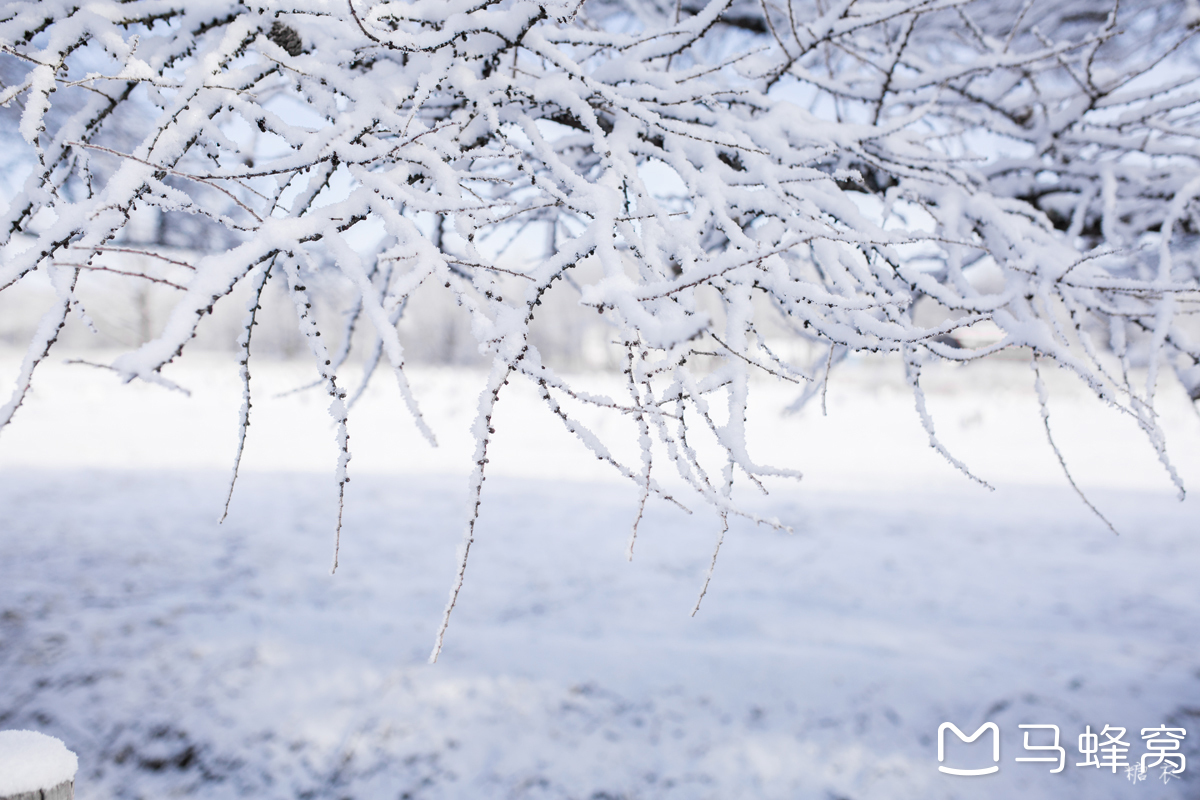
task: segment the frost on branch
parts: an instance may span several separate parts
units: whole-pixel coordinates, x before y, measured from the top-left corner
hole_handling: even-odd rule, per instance
[[[920,368],[930,360],[968,361],[1005,349],[1026,348],[1033,368],[1056,363],[1139,423],[1177,486],[1153,406],[1160,370],[1173,371],[1193,397],[1200,396],[1200,353],[1188,320],[1196,297],[1200,183],[1194,3],[1026,0],[1020,7],[1000,0],[713,0],[709,2],[466,0],[259,2],[15,2],[0,9],[0,100],[5,144],[22,152],[31,173],[4,210],[0,292],[38,271],[48,276],[57,297],[35,334],[0,426],[10,421],[70,313],[86,314],[77,288],[100,270],[177,289],[172,315],[156,336],[109,365],[124,378],[151,380],[186,348],[201,321],[245,282],[254,298],[239,347],[245,390],[239,451],[248,425],[250,333],[264,280],[286,283],[337,425],[339,491],[347,479],[349,395],[337,379],[355,330],[368,332],[367,375],[385,358],[412,414],[432,442],[406,378],[397,321],[421,286],[448,293],[465,312],[492,370],[479,404],[468,531],[438,647],[464,576],[484,481],[493,412],[510,380],[530,380],[564,426],[640,490],[629,551],[648,499],[665,497],[657,451],[727,527],[735,484],[790,473],[756,463],[745,446],[748,375],[758,370],[823,393],[830,368],[851,350],[891,353],[903,362],[932,445],[968,476],[973,473],[938,442],[919,387]],[[588,395],[546,364],[529,334],[549,291],[575,294],[580,314],[600,314],[622,351],[628,392],[618,399]],[[338,272],[356,290],[340,349],[322,342],[305,275]],[[628,418],[639,444],[637,464],[624,464],[563,405],[565,397]],[[504,244],[536,228],[547,231],[545,250],[526,268],[503,259]],[[817,345],[814,363],[790,363],[767,343],[779,328]],[[688,434],[708,429],[726,454],[718,472],[702,464]],[[160,243],[185,230],[190,259],[179,260],[135,232],[157,219]],[[972,325],[998,332],[990,345],[967,347]],[[164,269],[141,273],[122,258],[133,254]]]

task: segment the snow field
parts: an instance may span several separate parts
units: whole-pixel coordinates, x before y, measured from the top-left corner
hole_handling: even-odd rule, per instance
[[[1076,767],[1075,738],[1084,727],[1127,726],[1140,753],[1137,730],[1165,722],[1189,728],[1189,760],[1200,737],[1195,631],[1200,620],[1195,500],[1175,501],[1150,449],[1124,428],[1108,439],[1105,413],[1068,387],[1052,386],[1052,422],[1080,484],[1123,534],[1114,538],[1067,489],[1042,438],[1032,394],[1010,391],[1017,365],[1005,364],[929,381],[930,408],[950,450],[998,488],[991,493],[966,480],[931,452],[900,383],[870,364],[851,365],[830,387],[828,418],[814,406],[796,418],[773,415],[791,396],[764,384],[751,423],[752,454],[766,463],[803,469],[806,478],[749,503],[794,533],[734,521],[700,612],[689,618],[719,527],[714,517],[651,501],[632,564],[623,558],[638,491],[607,478],[515,381],[500,413],[475,549],[440,663],[424,664],[452,576],[467,501],[462,456],[480,374],[447,370],[417,371],[412,383],[443,446],[431,452],[410,424],[392,419],[399,397],[383,380],[351,415],[351,462],[340,570],[328,575],[336,497],[333,436],[319,396],[268,397],[304,380],[296,364],[251,366],[259,386],[243,475],[225,525],[217,525],[236,433],[236,364],[193,361],[172,377],[194,390],[191,400],[156,387],[120,386],[104,371],[48,363],[27,406],[0,439],[0,727],[36,729],[63,739],[80,756],[79,797],[578,798],[1183,798],[1195,793],[1191,780],[1130,784],[1123,775]],[[948,720],[970,732],[987,719],[1002,727],[1002,771],[983,780],[938,774],[936,726]],[[1058,723],[1069,764],[1058,776],[1039,764],[1020,764],[1020,723]],[[1196,484],[1195,414],[1168,396],[1162,412],[1184,479]],[[601,437],[621,433],[618,419],[592,425]]]

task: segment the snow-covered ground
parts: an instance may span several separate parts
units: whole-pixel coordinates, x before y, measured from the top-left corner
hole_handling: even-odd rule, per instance
[[[194,390],[190,399],[153,386],[121,386],[103,370],[49,363],[0,446],[0,729],[31,728],[62,738],[80,757],[79,800],[173,797],[340,798],[1033,798],[1194,798],[1200,769],[1200,546],[1196,500],[1180,502],[1133,424],[1053,380],[1052,421],[1077,480],[1122,533],[1111,534],[1070,491],[1044,438],[1027,368],[1006,361],[931,375],[929,404],[949,449],[997,487],[993,493],[970,482],[931,451],[894,366],[854,362],[835,375],[824,418],[817,404],[794,416],[779,415],[794,389],[762,384],[750,431],[759,460],[806,473],[748,504],[792,527],[792,533],[735,522],[698,616],[689,618],[718,530],[713,517],[652,502],[631,563],[623,558],[638,492],[611,477],[516,383],[501,407],[476,546],[441,660],[425,664],[454,570],[466,508],[467,429],[482,377],[466,370],[417,370],[412,379],[442,446],[432,451],[403,417],[395,389],[381,380],[356,410],[340,569],[329,576],[336,502],[332,432],[319,395],[269,396],[304,381],[303,365],[261,365],[244,473],[225,524],[217,525],[236,438],[237,365],[217,356],[182,365],[173,377]],[[1125,727],[1132,762],[1144,752],[1139,731],[1162,723],[1187,729],[1185,780],[1129,782],[1125,774],[1075,766],[1082,728]],[[970,733],[987,720],[1001,729],[1000,772],[971,779],[938,773],[937,729],[948,720]],[[1170,450],[1190,488],[1200,488],[1200,422],[1185,399],[1164,388],[1162,411]],[[1019,724],[1058,724],[1068,766],[1026,763]],[[947,764],[974,767],[993,763],[981,743],[947,746]],[[603,436],[631,438],[620,420],[595,418],[592,427]],[[0,378],[12,380],[17,355],[0,358]]]

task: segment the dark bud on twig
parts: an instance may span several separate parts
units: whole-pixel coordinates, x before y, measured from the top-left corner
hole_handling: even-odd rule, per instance
[[[279,46],[292,56],[297,56],[301,54],[303,47],[302,41],[296,30],[276,20],[266,38]]]

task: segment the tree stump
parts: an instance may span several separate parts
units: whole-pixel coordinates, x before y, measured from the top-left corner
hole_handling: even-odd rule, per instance
[[[0,731],[0,800],[73,800],[74,779],[78,764],[77,756],[65,747],[64,743],[56,738],[32,731]]]

